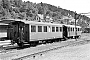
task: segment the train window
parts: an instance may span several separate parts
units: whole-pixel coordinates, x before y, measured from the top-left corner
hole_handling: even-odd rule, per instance
[[[47,26],[44,26],[44,32],[47,32]]]
[[[79,30],[80,32],[80,27]]]
[[[77,30],[78,32],[78,27]]]
[[[77,32],[77,27],[76,30]]]
[[[71,30],[72,32],[72,27]]]
[[[70,31],[70,27],[68,27],[68,31]]]
[[[55,32],[55,27],[52,27],[52,32]]]
[[[80,27],[79,30],[80,32]]]
[[[48,32],[51,32],[51,28],[52,27],[48,26]]]
[[[73,30],[74,32],[74,27]]]
[[[38,26],[38,32],[42,32],[42,26]]]
[[[56,27],[56,32],[58,32],[58,27]]]
[[[32,25],[31,26],[31,32],[36,32],[36,26]]]
[[[81,27],[80,30],[81,32]]]
[[[62,27],[60,27],[60,32],[62,32]]]
[[[79,27],[78,30],[79,32]]]

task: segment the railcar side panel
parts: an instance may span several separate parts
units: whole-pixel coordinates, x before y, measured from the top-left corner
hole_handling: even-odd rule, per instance
[[[52,31],[52,26],[53,28],[54,26],[56,31],[56,27],[62,27],[63,26],[56,25],[52,25],[40,24],[33,24],[29,25],[30,27],[29,28],[31,29],[31,25],[37,26],[36,27],[36,31],[35,32],[31,32],[30,30],[30,41],[34,41],[45,40],[57,38],[63,38],[62,31],[60,32],[61,31],[55,32],[57,31],[53,32]],[[38,26],[42,26],[42,32],[38,32]],[[47,26],[47,32],[44,32],[44,31],[43,27],[46,26]]]
[[[53,39],[58,38],[62,38],[62,32],[57,33],[59,32],[55,33],[57,32],[53,33],[46,33],[42,32],[40,33],[36,32],[38,33],[31,33],[30,36],[30,41],[35,41],[42,40]]]

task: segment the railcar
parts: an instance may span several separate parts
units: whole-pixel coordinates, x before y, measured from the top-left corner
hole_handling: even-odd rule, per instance
[[[69,28],[74,28],[75,29],[75,26],[73,25],[74,26],[70,25],[61,24],[49,23],[42,22],[28,21],[14,21],[10,23],[9,26],[7,35],[9,39],[10,39],[12,43],[16,43],[20,46],[22,46],[26,43],[32,44],[36,44],[42,42],[53,41],[51,42],[55,41],[52,39],[59,39],[64,38],[65,39],[69,37],[72,37],[73,36],[74,38],[75,34],[75,30],[71,29]],[[77,28],[80,30],[77,30],[77,36],[80,36],[81,34],[81,27],[77,26],[76,27]]]
[[[70,25],[65,25],[67,28],[67,35],[66,33],[67,37],[68,38],[79,38],[81,35],[82,31],[80,26]]]

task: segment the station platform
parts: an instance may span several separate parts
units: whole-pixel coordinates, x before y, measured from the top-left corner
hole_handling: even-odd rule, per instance
[[[0,46],[11,44],[11,41],[10,40],[6,40],[4,41],[0,41]]]

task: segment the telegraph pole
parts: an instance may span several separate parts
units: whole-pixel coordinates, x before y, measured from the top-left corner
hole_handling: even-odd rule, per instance
[[[74,15],[75,19],[75,38],[77,42],[77,37],[76,39],[77,34],[77,30],[76,26],[77,14],[75,10],[75,17]]]
[[[79,13],[79,16],[76,12],[75,10],[74,20],[75,18],[75,36],[76,36],[77,36],[77,30],[76,26],[77,24],[76,20],[79,19],[80,19],[80,15],[82,14],[86,15],[85,14],[90,14],[90,12],[86,13]],[[75,38],[77,42],[77,38],[75,37]],[[90,15],[89,15],[89,16],[90,16]]]

